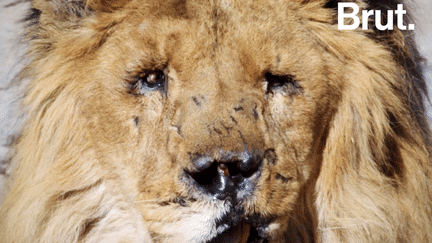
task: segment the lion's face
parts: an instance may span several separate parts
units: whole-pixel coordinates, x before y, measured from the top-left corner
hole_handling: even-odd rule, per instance
[[[332,61],[314,41],[313,35],[302,25],[301,13],[296,12],[297,4],[262,5],[255,3],[237,5],[233,2],[225,3],[215,10],[214,6],[197,2],[173,6],[158,2],[130,6],[117,15],[119,23],[90,62],[93,77],[80,84],[95,91],[83,99],[89,134],[97,148],[100,159],[109,176],[123,185],[128,195],[138,206],[145,222],[154,237],[185,242],[207,241],[223,232],[243,233],[243,238],[247,238],[250,226],[258,229],[259,234],[266,235],[283,226],[278,223],[278,216],[289,216],[299,202],[305,208],[309,202],[299,200],[299,194],[311,194],[309,186],[317,175],[328,124],[339,95],[336,83],[331,80],[332,73],[327,69]]]

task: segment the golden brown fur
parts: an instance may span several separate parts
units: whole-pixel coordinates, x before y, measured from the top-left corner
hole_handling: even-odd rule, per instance
[[[425,116],[423,99],[427,94],[421,72],[421,61],[409,31],[342,31],[337,29],[336,1],[314,0],[250,1],[54,0],[33,0],[27,35],[30,63],[20,74],[20,79],[29,79],[22,105],[28,115],[14,149],[9,191],[0,210],[0,242],[204,242],[208,241],[259,242],[432,242],[432,183],[430,133]],[[167,78],[157,90],[142,87],[142,78],[153,72],[164,73]],[[396,9],[397,0],[387,1],[356,2],[364,9]],[[216,179],[231,181],[233,174],[246,177],[244,186],[234,189],[218,182],[222,189],[212,187]],[[251,155],[259,163],[246,171],[236,167],[245,155]],[[217,176],[208,168],[201,170],[205,159],[217,165]],[[213,182],[206,181],[206,177],[215,175]]]

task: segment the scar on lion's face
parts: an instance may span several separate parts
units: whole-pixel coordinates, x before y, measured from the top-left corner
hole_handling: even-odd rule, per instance
[[[66,0],[33,0],[26,38],[29,43],[29,64],[19,76],[29,80],[22,103],[28,114],[19,138],[14,146],[11,188],[0,211],[0,238],[8,242],[350,242],[432,242],[431,176],[429,132],[422,97],[427,93],[421,73],[421,59],[410,34],[396,30],[388,32],[337,29],[336,0],[236,1]],[[361,9],[388,8],[399,0],[357,1]],[[19,228],[23,234],[13,233]]]

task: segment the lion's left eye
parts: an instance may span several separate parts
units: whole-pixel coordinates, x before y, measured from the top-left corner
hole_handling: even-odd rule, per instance
[[[295,76],[289,75],[277,75],[270,73],[266,73],[265,76],[265,80],[267,83],[267,93],[271,92],[280,91],[284,92],[285,94],[290,95],[296,94],[302,91],[302,89],[294,77]]]
[[[143,95],[146,91],[150,91],[163,90],[166,88],[166,76],[163,70],[151,70],[149,71],[145,71],[139,75],[136,76],[131,84],[131,92],[138,95]]]

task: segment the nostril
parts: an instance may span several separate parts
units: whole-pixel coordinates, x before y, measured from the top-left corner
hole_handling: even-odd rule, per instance
[[[237,167],[240,169],[240,173],[245,177],[249,177],[253,175],[259,168],[261,164],[263,159],[262,156],[253,155],[249,153],[243,153],[240,161]]]
[[[214,160],[210,161],[206,159],[207,163],[200,163],[205,159],[201,158],[194,161],[200,161],[198,168],[195,167],[196,171],[188,172],[187,173],[192,180],[194,185],[203,190],[215,196],[220,199],[224,199],[228,195],[240,192],[238,191],[245,187],[243,183],[258,173],[260,169],[260,165],[262,164],[262,157],[259,158],[251,156],[244,156],[239,156],[230,160]]]
[[[189,173],[190,175],[199,185],[204,186],[210,186],[213,182],[219,175],[216,162],[215,164],[214,162],[211,166],[200,172]]]
[[[189,175],[193,180],[195,185],[200,189],[215,196],[219,199],[225,199],[227,193],[233,191],[235,185],[233,181],[230,176],[228,167],[224,163],[220,163],[214,162],[211,166],[200,172],[190,173],[189,171]]]
[[[247,163],[243,161],[234,161],[226,164],[227,170],[231,178],[236,180],[238,182],[250,177],[255,174],[258,170],[258,166],[254,166],[255,163]]]
[[[214,162],[211,166],[204,170],[200,172],[189,172],[192,178],[199,184],[203,186],[209,186],[214,183],[218,178],[223,177],[227,177],[237,182],[243,179],[248,178],[255,174],[259,169],[257,166],[252,168],[244,166],[240,161],[236,163],[222,163]]]

